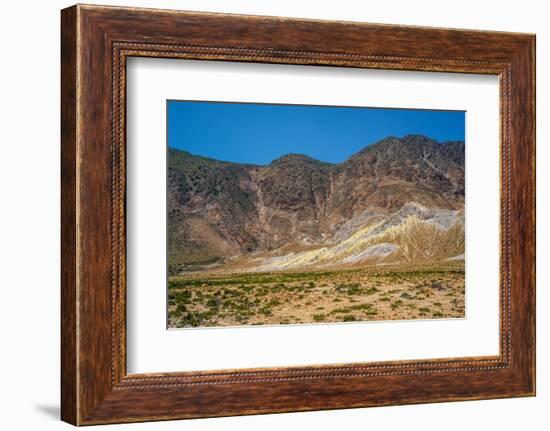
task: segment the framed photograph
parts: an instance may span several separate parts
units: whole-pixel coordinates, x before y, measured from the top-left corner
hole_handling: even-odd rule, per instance
[[[82,425],[528,396],[535,395],[535,35],[80,5],[62,10],[62,401],[62,420]]]
[[[168,100],[167,111],[168,160],[167,211],[168,325],[169,329],[253,325],[268,325],[453,318],[465,318],[465,215],[464,210],[465,112],[428,110]],[[426,134],[407,134],[412,129]]]

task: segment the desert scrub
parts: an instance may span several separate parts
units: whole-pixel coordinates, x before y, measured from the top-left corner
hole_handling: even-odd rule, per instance
[[[430,285],[430,287],[431,289],[442,290],[444,289],[444,286],[438,281],[432,281]]]
[[[392,310],[396,310],[403,302],[400,300],[398,300],[393,303],[392,303],[390,307]]]
[[[464,313],[464,300],[463,269],[456,271],[449,265],[440,270],[409,269],[402,271],[387,267],[332,271],[314,271],[299,273],[210,274],[200,273],[169,277],[168,301],[169,327],[233,326],[243,324],[283,324],[333,322],[343,322],[345,317],[357,321],[449,317],[461,317]],[[445,289],[432,288],[432,283],[440,283]]]

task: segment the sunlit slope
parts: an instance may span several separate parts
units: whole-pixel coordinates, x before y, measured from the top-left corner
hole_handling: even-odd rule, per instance
[[[297,269],[348,266],[369,263],[377,263],[399,261],[441,260],[456,257],[464,253],[464,220],[463,211],[427,208],[415,203],[408,203],[400,210],[377,222],[364,226],[339,243],[305,251],[289,253],[284,255],[255,259],[254,270],[263,271],[290,270]]]

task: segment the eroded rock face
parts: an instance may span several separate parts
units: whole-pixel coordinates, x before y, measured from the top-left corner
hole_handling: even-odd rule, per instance
[[[399,139],[391,137],[366,147],[341,164],[324,163],[303,155],[291,154],[282,157],[265,166],[257,166],[224,162],[197,156],[175,149],[169,149],[168,190],[168,240],[169,262],[172,273],[194,265],[200,266],[233,257],[284,249],[298,249],[302,247],[333,247],[368,226],[414,213],[421,220],[431,218],[442,229],[448,229],[458,218],[463,217],[464,195],[464,142],[439,143],[423,136],[407,136]],[[387,251],[393,247],[386,246],[371,249],[377,253],[358,251],[357,256],[377,255],[379,250]],[[350,261],[361,260],[347,256]]]

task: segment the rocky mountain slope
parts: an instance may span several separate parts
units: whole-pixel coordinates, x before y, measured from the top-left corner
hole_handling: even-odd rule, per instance
[[[439,143],[424,136],[411,135],[400,138],[390,137],[368,146],[340,164],[324,163],[303,155],[288,154],[264,166],[248,165],[213,160],[174,149],[169,149],[168,166],[168,245],[170,273],[202,268],[210,264],[237,265],[248,270],[274,270],[324,266],[355,265],[373,259],[408,259],[449,258],[463,253],[464,161],[464,142]]]

